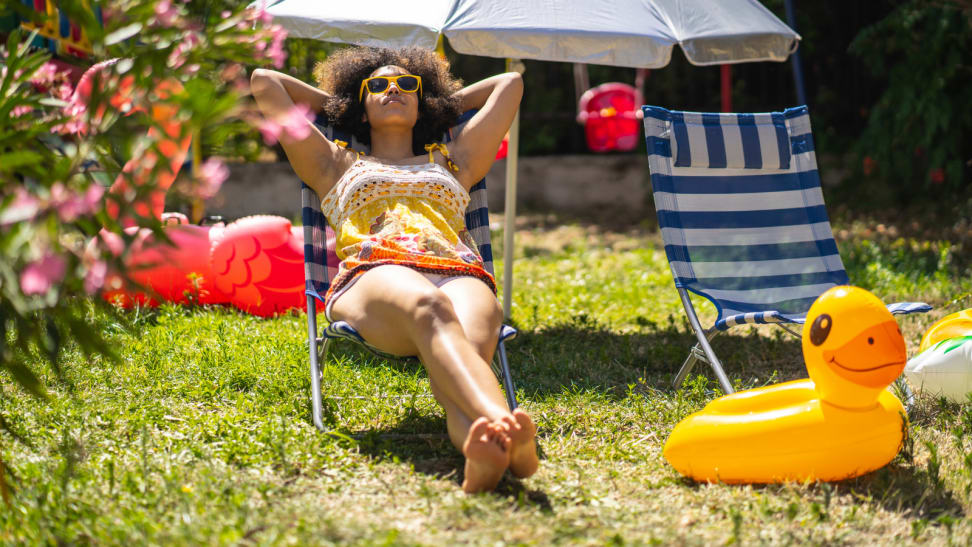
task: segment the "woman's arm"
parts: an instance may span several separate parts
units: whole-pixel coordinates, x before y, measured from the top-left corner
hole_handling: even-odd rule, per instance
[[[510,72],[491,77],[468,86],[456,93],[461,98],[463,111],[479,108],[479,110],[467,124],[450,148],[454,161],[460,166],[459,179],[468,189],[485,176],[495,159],[496,152],[503,138],[509,129],[518,108],[523,91],[522,79],[519,73]]]
[[[323,135],[312,123],[308,121],[311,130],[308,136],[300,141],[289,138],[281,138],[281,143],[297,176],[316,191],[320,196],[324,196],[347,167],[349,153],[326,139]],[[281,121],[296,104],[305,104],[314,112],[320,110],[328,96],[325,92],[283,73],[264,69],[255,69],[251,76],[251,89],[258,106],[266,118]]]

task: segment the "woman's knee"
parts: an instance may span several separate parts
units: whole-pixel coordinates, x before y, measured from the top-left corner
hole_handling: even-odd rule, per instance
[[[411,299],[411,314],[416,323],[423,327],[430,327],[443,322],[456,320],[456,314],[449,296],[433,285],[416,291]]]

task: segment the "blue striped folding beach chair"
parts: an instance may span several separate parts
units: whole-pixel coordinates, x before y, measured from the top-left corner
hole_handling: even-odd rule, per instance
[[[742,324],[773,323],[800,337],[783,323],[802,324],[812,302],[828,288],[849,283],[830,226],[819,181],[809,117],[806,105],[779,112],[753,114],[680,112],[652,106],[643,106],[649,167],[657,215],[675,285],[698,341],[677,374],[673,385],[678,388],[698,360],[709,363],[725,393],[734,392],[709,342],[717,333]],[[718,315],[713,327],[702,329],[687,292],[703,296],[715,305]],[[926,312],[932,308],[925,303],[896,303],[887,306],[892,313]]]
[[[323,329],[322,336],[318,337],[316,310],[317,300],[322,303],[329,286],[329,281],[337,272],[339,260],[335,252],[335,235],[320,209],[321,199],[313,189],[301,183],[302,220],[304,231],[305,278],[307,301],[308,335],[309,339],[313,418],[315,426],[322,431],[326,430],[322,421],[321,365],[325,360],[331,341],[338,339],[345,339],[362,345],[377,355],[391,359],[399,359],[399,357],[383,353],[372,346],[348,323],[341,321],[332,322]],[[476,242],[487,269],[494,276],[488,213],[486,183],[484,179],[471,188],[470,193],[471,198],[465,214],[466,227]],[[510,326],[502,325],[492,367],[497,376],[501,378],[510,410],[518,406],[515,396],[515,390],[505,350],[504,341],[514,338],[518,332]],[[349,135],[326,125],[326,120],[319,116],[316,123],[326,137],[332,140],[339,139],[349,143],[351,148],[361,151],[367,151],[367,147],[359,143]],[[462,116],[459,122],[443,140],[448,143],[452,135],[457,135],[475,112],[470,110]]]

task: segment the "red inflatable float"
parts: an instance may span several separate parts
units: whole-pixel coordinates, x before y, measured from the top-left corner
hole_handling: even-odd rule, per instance
[[[174,120],[175,108],[163,102],[169,93],[180,93],[181,85],[174,81],[164,81],[155,90],[161,101],[152,105],[148,113],[164,133],[153,127],[149,131],[149,137],[159,137],[158,148],[169,165],[156,176],[155,185],[146,203],[135,203],[135,213],[166,220],[165,235],[171,242],[157,241],[149,229],[136,227],[132,218],[121,219],[127,234],[134,236],[132,246],[125,258],[126,269],[133,285],[126,284],[116,272],[107,276],[102,295],[106,300],[128,307],[135,305],[157,305],[160,301],[206,304],[230,304],[246,312],[266,317],[295,308],[305,310],[302,232],[285,218],[266,215],[246,217],[227,225],[199,226],[190,224],[184,215],[173,213],[163,214],[164,197],[189,153],[191,137],[182,135],[182,128]],[[158,157],[152,150],[148,150],[128,162],[108,193],[115,196],[123,196],[131,185],[139,186],[149,180]],[[114,60],[93,65],[82,77],[72,100],[79,114],[91,93],[93,77],[98,72],[107,77]],[[145,108],[133,103],[130,93],[131,85],[123,80],[120,93],[110,101],[113,107],[132,112],[146,112]],[[121,237],[103,229],[98,240],[118,254],[123,247]],[[118,209],[113,202],[108,202],[108,214],[118,219]]]
[[[287,219],[275,216],[261,215],[242,218],[228,225],[199,226],[183,223],[167,226],[164,230],[172,245],[157,241],[148,229],[126,228],[127,233],[137,235],[125,261],[129,277],[134,284],[146,288],[143,292],[125,284],[117,274],[107,277],[102,298],[126,307],[136,304],[153,306],[162,301],[203,304],[230,304],[250,314],[267,317],[292,309],[305,309],[302,237],[299,227],[293,227]],[[102,236],[111,249],[119,235],[103,232]]]

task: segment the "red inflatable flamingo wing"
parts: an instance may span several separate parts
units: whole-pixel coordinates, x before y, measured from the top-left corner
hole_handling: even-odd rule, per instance
[[[281,217],[269,216],[251,216],[237,221],[226,227],[218,241],[213,243],[212,264],[217,289],[228,296],[231,303],[242,310],[261,316],[268,316],[293,308],[305,309],[306,303],[303,294],[303,261],[302,242],[295,237],[289,221]]]

